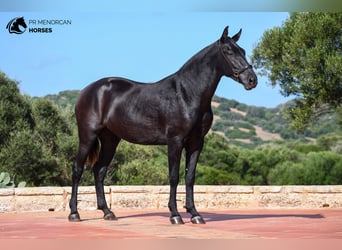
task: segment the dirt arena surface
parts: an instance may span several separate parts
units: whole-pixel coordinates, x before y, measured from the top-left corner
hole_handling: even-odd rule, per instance
[[[106,221],[102,219],[102,211],[80,211],[82,222],[67,222],[68,212],[50,212],[0,213],[0,239],[220,239],[338,239],[342,239],[342,209],[313,209],[269,209],[255,210],[249,209],[239,210],[235,209],[229,210],[211,210],[201,211],[206,223],[205,225],[192,225],[188,214],[182,213],[185,225],[171,225],[169,221],[169,211],[157,210],[137,210],[115,211],[118,221]]]

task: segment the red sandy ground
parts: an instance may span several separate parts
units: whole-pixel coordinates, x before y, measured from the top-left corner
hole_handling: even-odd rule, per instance
[[[211,210],[201,211],[207,223],[203,225],[192,225],[188,214],[182,213],[185,225],[171,225],[169,221],[169,211],[157,210],[137,210],[115,211],[118,221],[106,221],[102,219],[102,211],[80,211],[82,222],[67,222],[68,212],[17,213],[0,213],[0,239],[222,239],[342,239],[342,209],[335,209],[328,208],[316,210],[294,209],[283,210],[277,209],[253,210],[252,209],[215,211]]]

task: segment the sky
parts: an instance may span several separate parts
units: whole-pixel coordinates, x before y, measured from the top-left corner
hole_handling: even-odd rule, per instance
[[[19,87],[22,93],[32,96],[43,96],[49,94],[54,94],[64,90],[82,89],[90,83],[103,77],[112,76],[119,76],[142,82],[152,82],[157,81],[175,72],[192,56],[206,46],[219,39],[225,26],[229,25],[229,35],[233,35],[242,28],[242,35],[238,43],[246,51],[248,61],[254,47],[267,29],[281,25],[289,16],[289,12],[203,11],[171,8],[166,11],[163,5],[159,9],[148,5],[143,5],[144,1],[137,1],[133,9],[126,6],[120,6],[117,1],[107,2],[104,9],[96,8],[79,11],[76,7],[66,10],[45,6],[35,9],[26,7],[21,10],[17,7],[0,6],[0,71],[4,72],[7,76],[20,82]],[[247,91],[239,84],[227,77],[223,77],[216,91],[216,95],[255,106],[274,107],[289,100],[281,95],[278,87],[271,87],[267,82],[267,78],[259,78],[259,85],[251,91]],[[28,27],[23,34],[10,34],[6,27],[7,23],[14,18],[23,16]],[[68,24],[47,23],[41,20],[57,20]],[[49,32],[41,33],[31,31],[39,28]],[[1,12],[1,7],[6,10]],[[138,8],[139,3],[142,8]]]

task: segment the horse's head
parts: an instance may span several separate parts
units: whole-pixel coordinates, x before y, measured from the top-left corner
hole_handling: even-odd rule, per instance
[[[25,28],[27,28],[27,26],[25,22],[24,17],[21,17],[16,19],[17,24],[23,26]]]
[[[232,37],[228,37],[228,25],[224,30],[222,36],[217,42],[220,51],[224,61],[223,68],[223,73],[227,76],[244,85],[246,90],[250,90],[256,87],[257,83],[257,77],[251,66],[247,61],[245,54],[245,50],[238,46],[237,43],[240,37],[242,31],[240,28],[240,31]]]

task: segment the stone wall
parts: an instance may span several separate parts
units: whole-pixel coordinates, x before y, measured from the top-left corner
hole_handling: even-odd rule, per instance
[[[342,208],[342,186],[195,186],[195,200],[196,204],[199,209],[217,209],[240,208],[320,208],[325,207],[338,208]],[[68,203],[70,199],[71,191],[71,187],[36,187],[34,188],[18,188],[0,189],[0,212],[45,211],[69,211]],[[167,209],[169,190],[169,186],[105,186],[105,192],[106,198],[110,207],[114,209]],[[94,187],[79,187],[78,206],[80,210],[96,210],[96,196]],[[179,208],[183,207],[185,203],[185,186],[179,186],[177,200]]]

